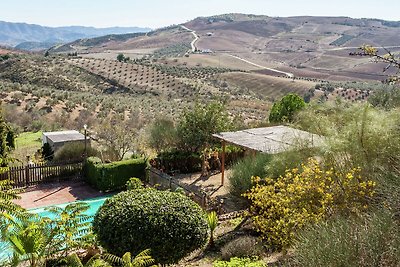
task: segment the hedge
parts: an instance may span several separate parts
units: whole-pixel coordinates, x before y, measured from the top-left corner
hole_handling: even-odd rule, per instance
[[[172,173],[177,170],[181,173],[192,173],[201,171],[201,167],[202,161],[200,153],[189,152],[177,150],[173,151],[164,152],[160,153],[153,161],[152,159],[151,165],[156,168],[162,170],[167,173]],[[225,164],[228,166],[235,162],[244,156],[244,150],[236,148],[232,148],[228,146],[226,150],[225,157]],[[215,161],[215,157],[212,157],[208,160],[211,170],[215,170],[218,169],[218,165]],[[217,151],[220,153],[219,159],[221,162],[221,151]]]
[[[132,177],[137,177],[144,181],[145,179],[146,168],[147,164],[145,159],[133,159],[109,163],[102,163],[100,159],[95,157],[88,157],[85,167],[85,177],[87,182],[99,190],[104,191],[112,191],[124,188],[128,180]]]

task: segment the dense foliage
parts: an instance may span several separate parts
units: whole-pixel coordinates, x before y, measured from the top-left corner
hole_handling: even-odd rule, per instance
[[[337,170],[343,172],[356,166],[361,168],[361,175],[367,179],[372,180],[377,182],[377,196],[380,201],[376,204],[390,205],[392,207],[400,207],[398,199],[400,195],[400,179],[397,178],[400,176],[400,137],[398,127],[400,120],[398,109],[384,110],[374,108],[367,104],[353,104],[337,102],[336,103],[314,104],[309,106],[299,113],[296,119],[298,126],[305,130],[325,136],[325,141],[322,147],[322,151],[319,155],[326,165],[332,166]]]
[[[88,208],[88,204],[78,203],[73,203],[68,205],[63,209],[54,207],[49,208],[49,212],[53,214],[53,218],[44,217],[44,218],[39,217],[34,214],[26,215],[23,219],[15,220],[12,223],[7,225],[7,231],[3,234],[2,238],[10,247],[13,253],[10,266],[18,266],[23,262],[28,262],[30,267],[39,267],[46,266],[46,262],[51,258],[57,256],[57,257],[64,256],[74,250],[84,247],[87,241],[91,238],[88,220],[90,217],[84,214]]]
[[[177,129],[180,145],[185,150],[195,152],[200,152],[206,147],[216,142],[212,135],[212,134],[230,130],[233,128],[233,122],[225,108],[224,104],[219,102],[212,102],[206,106],[197,102],[192,109],[185,110],[179,123]]]
[[[154,121],[151,125],[149,129],[148,143],[150,147],[154,149],[158,153],[164,151],[168,151],[175,147],[177,142],[177,135],[175,126],[173,121],[165,118],[159,118]]]
[[[80,143],[74,142],[76,143],[67,143],[60,148],[54,155],[54,160],[57,161],[81,161],[85,158],[85,154],[86,152],[86,156],[91,157],[98,156],[99,152],[94,149],[88,143],[85,151],[85,145],[84,143]],[[45,144],[43,147],[43,151],[45,151]]]
[[[151,162],[152,166],[163,171],[168,173],[172,173],[177,170],[182,173],[190,173],[197,172],[201,170],[202,158],[202,153],[178,150],[171,150],[173,151],[162,152],[155,158]],[[244,151],[240,148],[227,146],[225,154],[225,162],[226,166],[231,165],[244,156]],[[220,169],[221,154],[221,149],[215,149],[209,153],[207,160],[210,170],[215,170]]]
[[[245,157],[233,165],[231,171],[229,175],[229,192],[233,195],[239,197],[247,191],[251,189],[252,185],[252,180],[251,180],[253,176],[265,177],[267,174],[267,166],[271,159],[271,155],[259,153],[253,157],[251,156]]]
[[[338,213],[356,213],[365,210],[368,206],[368,201],[374,194],[375,182],[367,180],[360,175],[360,169],[351,169],[343,173],[331,168],[325,169],[315,160],[310,160],[307,164],[303,164],[302,169],[296,169],[288,170],[285,175],[278,178],[277,180],[269,178],[262,179],[255,177],[255,186],[245,195],[251,202],[250,212],[257,231],[259,231],[271,247],[278,248],[288,248],[292,243],[295,233],[307,224],[317,222],[325,218],[330,215]]]
[[[126,188],[127,190],[131,190],[142,189],[144,185],[142,181],[139,178],[133,177],[129,179],[126,184]]]
[[[295,253],[292,265],[302,267],[325,266],[384,266],[398,266],[400,259],[400,227],[391,214],[386,211],[380,211],[369,215],[365,215],[359,218],[338,217],[325,222],[320,223],[301,232],[295,243]]]
[[[305,107],[305,103],[303,99],[299,96],[295,94],[289,94],[285,96],[279,101],[274,103],[270,112],[269,116],[269,120],[271,123],[292,122],[295,113]]]
[[[15,148],[15,135],[11,128],[10,127],[5,121],[1,113],[2,111],[0,105],[0,159],[2,159],[2,162],[0,162],[0,166],[4,165],[5,161],[6,157],[7,158],[10,151]]]
[[[100,159],[95,157],[91,157],[87,159],[85,167],[85,177],[88,183],[89,183],[98,189],[102,191],[111,191],[124,188],[128,180],[133,176],[137,177],[144,180],[145,178],[145,171],[147,164],[146,160],[141,158],[139,159],[133,159],[121,161],[110,163],[102,163]]]
[[[152,255],[157,262],[164,264],[176,262],[194,250],[203,246],[207,240],[207,234],[208,228],[204,213],[198,205],[182,194],[165,191],[159,191],[152,189],[142,189],[123,192],[107,200],[97,213],[94,220],[94,231],[97,235],[100,242],[107,250],[114,254],[121,255],[127,251],[137,253],[145,249],[151,249]]]

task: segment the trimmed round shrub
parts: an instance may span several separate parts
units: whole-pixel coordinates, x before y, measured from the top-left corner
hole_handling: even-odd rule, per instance
[[[110,253],[121,256],[126,252],[137,254],[146,249],[151,249],[151,254],[158,263],[165,264],[175,263],[193,251],[205,245],[208,237],[208,228],[204,213],[198,205],[188,198],[181,194],[168,191],[160,191],[152,189],[129,190],[118,194],[108,199],[95,215],[93,229],[103,247],[107,249]]]

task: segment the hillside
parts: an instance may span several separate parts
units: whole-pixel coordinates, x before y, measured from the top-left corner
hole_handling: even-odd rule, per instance
[[[47,27],[33,24],[21,23],[15,23],[0,21],[0,45],[17,46],[22,49],[26,48],[28,49],[33,47],[34,51],[38,47],[43,47],[48,48],[58,43],[64,43],[73,41],[82,38],[92,38],[94,37],[112,34],[120,34],[140,32],[148,32],[150,28],[130,27],[122,27],[100,28],[78,26],[60,27]],[[31,45],[20,45],[27,42]]]
[[[239,115],[248,121],[261,121],[265,118],[269,105],[264,98],[250,92],[244,95],[237,87],[218,86],[214,81],[218,75],[235,71],[230,69],[198,67],[194,68],[167,66],[163,64],[152,64],[142,61],[124,63],[113,60],[76,58],[77,57],[44,57],[39,55],[15,54],[0,61],[0,95],[8,116],[18,125],[25,130],[52,129],[60,127],[81,128],[85,123],[94,126],[99,125],[102,120],[113,114],[118,114],[128,119],[133,114],[139,114],[145,121],[150,122],[157,116],[163,115],[178,119],[183,109],[188,108],[198,101],[203,103],[216,99],[225,99],[232,115]]]
[[[385,47],[394,52],[400,51],[400,30],[399,23],[374,19],[354,19],[346,17],[274,17],[238,14],[227,14],[209,17],[200,17],[179,26],[173,26],[157,30],[144,35],[120,40],[103,38],[103,41],[93,44],[84,39],[53,49],[54,53],[62,53],[75,52],[91,57],[113,59],[119,53],[124,53],[133,58],[140,58],[144,56],[158,57],[181,58],[190,48],[190,44],[194,39],[193,33],[198,36],[195,46],[198,51],[207,51],[197,56],[192,55],[188,58],[183,59],[189,66],[193,61],[204,66],[215,66],[239,68],[246,70],[259,70],[257,65],[282,71],[292,73],[296,76],[323,79],[338,80],[384,80],[390,72],[382,74],[382,66],[378,64],[372,64],[368,58],[349,56],[350,52],[356,51],[358,47],[364,44],[369,44],[379,47]],[[227,66],[220,58],[225,59],[230,56],[240,58],[253,63],[246,66],[237,60],[233,65],[231,59]],[[220,57],[217,61],[215,56]]]

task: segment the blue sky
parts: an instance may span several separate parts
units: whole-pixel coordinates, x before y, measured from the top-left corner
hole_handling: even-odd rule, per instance
[[[356,18],[366,17],[400,21],[400,0],[394,0],[335,0],[328,1],[320,0],[211,0],[199,0],[195,1],[189,0],[126,0],[2,0],[0,6],[0,21],[23,22],[52,26],[59,26],[80,25],[101,27],[116,26],[144,26],[155,28],[185,22],[196,17],[235,12],[242,13],[260,14],[274,16],[318,15],[323,16],[348,16]]]

